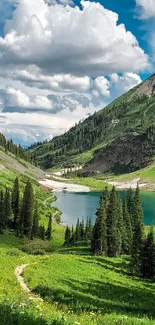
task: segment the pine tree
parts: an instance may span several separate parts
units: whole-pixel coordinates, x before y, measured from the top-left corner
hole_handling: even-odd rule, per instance
[[[75,237],[74,226],[72,225],[71,233],[70,244],[74,246],[75,244]]]
[[[107,209],[108,209],[110,194],[109,196],[108,186],[107,188],[106,186],[103,192],[102,197],[104,199],[105,203],[106,212],[107,214]]]
[[[45,229],[44,225],[43,225],[39,227],[39,237],[43,240],[45,240]]]
[[[139,274],[140,270],[140,265],[141,263],[140,256],[142,252],[143,238],[143,214],[142,205],[140,197],[140,193],[138,183],[137,185],[134,201],[134,216],[133,214],[134,225],[133,238],[131,254],[131,259],[130,268],[132,273],[135,274]]]
[[[84,223],[84,219],[83,218],[81,222],[80,223],[80,227],[79,225],[80,231],[80,240],[83,240],[84,239],[85,227]]]
[[[14,229],[17,229],[18,222],[19,208],[20,198],[19,185],[19,181],[17,177],[15,180],[13,189],[12,194],[11,204],[13,213],[14,215]]]
[[[109,203],[107,219],[107,233],[108,251],[108,256],[111,257],[116,257],[118,253],[118,248],[120,245],[120,235],[119,235],[117,227],[118,223],[118,217],[117,212],[118,214],[118,208],[117,203],[118,203],[115,187],[113,187],[112,191],[111,191]]]
[[[49,217],[48,228],[46,234],[47,239],[50,240],[52,239],[52,216],[50,212]]]
[[[122,246],[124,238],[124,233],[125,231],[124,226],[123,217],[122,202],[119,195],[117,193],[116,195],[116,207],[117,223],[117,255],[121,255],[120,254],[122,251]]]
[[[133,190],[130,188],[132,187],[130,187],[127,192],[126,198],[128,211],[130,216],[131,223],[132,229],[133,232],[134,230],[134,205],[135,205],[134,201],[134,197]]]
[[[107,253],[107,230],[106,219],[105,202],[103,198],[100,201],[100,207],[98,211],[94,227],[93,228],[92,239],[91,244],[91,248],[92,250],[95,255],[106,255]]]
[[[155,249],[154,236],[153,227],[147,236],[147,237],[144,241],[141,258],[141,274],[142,276],[147,278],[151,278],[155,277]]]
[[[125,254],[129,254],[131,253],[132,241],[133,237],[131,221],[130,216],[127,205],[127,200],[125,197],[123,205],[123,216],[124,228],[123,245],[123,251]]]
[[[66,246],[70,244],[71,236],[70,228],[68,226],[66,227],[65,236],[65,240],[64,245],[66,245]]]
[[[30,181],[28,181],[25,188],[22,205],[22,210],[21,210],[23,215],[21,217],[23,221],[23,229],[24,235],[30,239],[32,234],[33,218],[33,208],[34,204],[33,191],[32,185]]]
[[[9,224],[9,221],[11,224],[11,202],[10,193],[8,189],[6,188],[4,199],[4,227],[5,229],[8,228]]]
[[[37,238],[39,235],[39,217],[38,208],[38,204],[36,200],[35,205],[33,219],[32,235],[32,237],[33,237]]]
[[[75,241],[79,241],[80,239],[80,223],[79,218],[78,218],[75,231]]]

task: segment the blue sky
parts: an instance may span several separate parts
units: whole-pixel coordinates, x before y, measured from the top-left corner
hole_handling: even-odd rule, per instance
[[[62,133],[77,122],[105,106],[114,99],[138,84],[154,72],[155,31],[155,0],[103,0],[98,3],[94,1],[51,0],[2,0],[0,4],[0,129],[8,138],[12,137],[17,143],[28,145],[33,142],[51,138]]]

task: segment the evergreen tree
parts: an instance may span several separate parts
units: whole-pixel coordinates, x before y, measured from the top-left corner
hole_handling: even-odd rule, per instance
[[[16,178],[14,184],[12,194],[11,204],[13,213],[14,215],[14,229],[17,229],[18,222],[19,208],[20,199],[19,186],[19,182],[18,178]]]
[[[132,187],[130,187],[127,192],[126,198],[128,211],[130,216],[131,223],[132,229],[133,232],[134,230],[134,208],[135,204],[134,201],[134,197],[133,190],[130,188]]]
[[[24,209],[23,204],[23,199],[22,199],[19,205],[19,214],[17,228],[17,236],[23,238],[24,236],[24,218],[23,220],[24,216],[24,214],[23,207]]]
[[[129,254],[131,253],[132,241],[133,236],[132,229],[131,221],[129,211],[127,205],[127,200],[125,197],[123,205],[123,216],[124,228],[123,245],[123,252],[127,254]]]
[[[80,239],[80,223],[79,218],[78,218],[75,231],[75,241],[79,241]]]
[[[98,211],[94,227],[93,228],[92,238],[91,245],[92,250],[95,255],[106,255],[107,253],[107,230],[106,219],[105,202],[103,198],[100,201],[100,207]]]
[[[134,225],[133,238],[131,254],[131,261],[130,265],[131,271],[133,274],[139,274],[141,265],[140,266],[141,263],[140,256],[142,252],[143,236],[143,214],[142,205],[141,201],[140,196],[139,186],[137,184],[134,201],[134,216],[133,214]]]
[[[49,217],[48,228],[46,234],[47,239],[50,240],[52,239],[52,216],[50,212]]]
[[[85,235],[84,235],[87,242],[91,241],[92,237],[92,227],[93,229],[92,225],[91,218],[89,218],[87,217],[85,229]]]
[[[111,257],[116,257],[118,253],[118,248],[120,245],[120,235],[119,235],[117,227],[118,223],[118,218],[117,214],[118,212],[118,208],[117,203],[118,203],[115,187],[113,187],[112,191],[111,191],[109,203],[107,219],[107,233],[108,251],[108,256]]]
[[[71,238],[71,234],[70,229],[67,225],[65,233],[65,240],[64,245],[66,245],[66,246],[70,244]]]
[[[32,233],[32,237],[36,237],[35,238],[39,236],[39,217],[38,208],[38,204],[36,200],[35,205],[33,219],[33,224]]]
[[[80,240],[83,240],[84,239],[85,229],[84,220],[83,218],[81,222],[80,223],[80,227],[79,225],[80,231]]]
[[[45,229],[44,225],[43,225],[39,227],[39,237],[43,240],[45,240]]]
[[[153,227],[147,236],[147,237],[144,241],[142,252],[141,261],[141,274],[142,276],[147,278],[151,278],[155,277],[155,247],[154,238]]]
[[[106,213],[107,213],[109,202],[110,195],[109,194],[108,187],[105,187],[104,191],[103,192],[102,196],[105,202]]]
[[[72,224],[71,234],[70,243],[71,245],[75,245],[75,236],[74,227]]]
[[[8,228],[9,224],[9,221],[11,224],[11,202],[10,193],[8,189],[6,188],[4,199],[4,227],[5,229]]]
[[[116,196],[116,208],[117,224],[116,236],[117,240],[117,255],[119,255],[122,251],[122,246],[124,238],[125,228],[124,230],[123,213],[122,206],[122,202],[119,195],[117,193]]]
[[[22,205],[22,211],[21,209],[22,214],[21,218],[23,221],[23,229],[24,235],[30,239],[32,234],[33,218],[33,204],[34,206],[33,190],[32,185],[30,181],[28,181],[25,187],[25,188]]]

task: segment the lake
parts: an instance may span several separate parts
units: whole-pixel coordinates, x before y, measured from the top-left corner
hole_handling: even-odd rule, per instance
[[[65,225],[75,225],[77,221],[78,216],[81,220],[83,216],[86,220],[87,216],[91,218],[94,223],[96,210],[99,206],[99,200],[101,193],[94,192],[82,193],[68,193],[60,192],[55,194],[57,197],[57,201],[52,204],[57,207],[62,211],[61,220]],[[141,196],[144,212],[144,224],[147,225],[155,224],[155,192],[141,192]],[[124,197],[125,193],[126,192],[121,191],[120,194],[122,198]]]

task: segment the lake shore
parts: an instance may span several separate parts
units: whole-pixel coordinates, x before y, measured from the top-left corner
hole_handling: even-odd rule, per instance
[[[87,186],[80,185],[72,183],[63,182],[50,179],[44,179],[38,182],[42,185],[53,190],[53,192],[90,192],[90,188]]]
[[[108,184],[116,187],[116,188],[121,190],[122,188],[122,190],[125,189],[130,189],[128,188],[136,189],[137,185],[138,184],[139,184],[139,188],[143,188],[147,186],[147,183],[142,183],[140,182],[140,178],[135,178],[137,179],[134,179],[130,181],[124,182],[112,181],[108,182],[110,181],[107,182]]]

